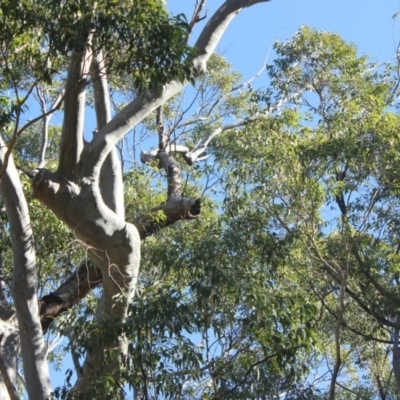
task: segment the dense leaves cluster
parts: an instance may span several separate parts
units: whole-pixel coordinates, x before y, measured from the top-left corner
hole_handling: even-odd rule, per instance
[[[190,72],[189,65],[193,50],[187,45],[188,25],[183,15],[169,17],[161,1],[151,1],[143,2],[134,0],[95,2],[67,1],[67,2],[48,0],[42,1],[24,0],[20,2],[3,1],[0,6],[0,23],[2,28],[0,34],[0,122],[4,123],[17,114],[24,101],[21,90],[10,99],[5,91],[25,88],[28,94],[34,82],[42,82],[50,83],[65,72],[66,57],[72,52],[81,51],[90,46],[96,52],[103,50],[110,72],[123,71],[131,75],[133,88],[141,91],[147,88],[156,88],[172,79],[182,80],[188,77]]]
[[[337,369],[338,379],[343,378],[336,395],[345,397],[385,398],[383,393],[398,393],[388,355],[397,342],[393,335],[397,332],[398,276],[399,238],[398,211],[400,206],[398,197],[399,117],[395,111],[398,80],[396,68],[370,63],[366,57],[358,57],[354,46],[346,43],[338,35],[320,32],[303,27],[290,43],[276,43],[277,58],[268,68],[272,86],[268,91],[260,91],[255,98],[268,112],[276,103],[287,104],[279,112],[236,133],[232,132],[220,141],[217,155],[222,162],[235,160],[227,189],[230,194],[228,205],[236,212],[246,209],[254,210],[265,229],[288,243],[286,263],[279,270],[291,276],[291,280],[310,292],[321,307],[320,339],[327,342],[332,352],[321,352],[332,359],[332,370]],[[354,370],[367,378],[362,384]],[[374,353],[374,362],[367,359]]]

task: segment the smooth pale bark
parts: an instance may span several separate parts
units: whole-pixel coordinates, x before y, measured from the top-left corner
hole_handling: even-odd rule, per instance
[[[5,400],[18,398],[14,396],[17,379],[17,361],[20,349],[19,340],[18,324],[16,320],[15,312],[11,308],[5,301],[1,301],[0,304],[0,372],[0,398]]]
[[[3,258],[0,250],[0,399],[6,400],[15,398],[15,391],[17,379],[17,359],[20,351],[19,340],[18,326],[14,309],[10,305],[7,300],[3,270]]]
[[[66,223],[86,247],[90,257],[101,271],[103,290],[101,301],[98,306],[97,315],[98,321],[106,323],[121,324],[125,317],[135,289],[139,269],[140,251],[140,239],[138,231],[134,226],[121,219],[104,204],[99,188],[90,182],[83,183],[79,186],[60,178],[56,175],[41,169],[36,176],[33,182],[33,187],[35,195],[54,212],[57,217]],[[89,354],[83,365],[83,376],[76,385],[77,390],[84,391],[95,373],[101,370],[106,370],[111,367],[103,363],[102,352],[100,348],[97,355]],[[122,348],[123,344],[114,342],[114,347]]]
[[[46,104],[42,89],[38,84],[37,90],[38,98],[41,106],[41,110],[43,115],[42,122],[42,138],[40,151],[38,164],[38,168],[44,168],[46,161],[46,153],[48,142],[48,130],[52,113],[47,112]],[[51,106],[49,110],[55,110],[61,102],[63,98],[64,92],[65,91],[61,91]]]
[[[121,218],[125,219],[124,197],[124,193],[121,164],[115,146],[107,157],[102,167],[100,177],[100,190],[105,204]],[[93,59],[91,67],[91,73],[93,84],[97,125],[98,130],[102,129],[111,119],[110,99],[107,79],[106,74],[106,69],[102,52]]]
[[[79,167],[84,146],[83,135],[84,117],[86,93],[87,77],[91,60],[91,55],[90,51],[75,52],[71,57],[70,64],[68,69],[64,105],[64,115],[68,117],[63,120],[62,134],[60,146],[59,163],[58,171],[60,175],[65,177],[73,181],[77,179],[79,172]]]
[[[42,323],[43,332],[46,332],[50,324],[62,313],[70,309],[88,294],[91,290],[100,285],[101,281],[101,271],[94,265],[87,265],[87,263],[82,263],[75,272],[68,277],[66,281],[53,292],[43,297],[40,302],[41,306],[40,314]],[[151,210],[147,213],[135,219],[132,224],[137,227],[141,241],[164,228],[173,224],[178,221],[195,219],[201,214],[201,203],[200,199],[187,199],[180,197],[172,197],[165,203]],[[159,214],[161,211],[164,217],[160,218]]]
[[[8,165],[0,184],[0,193],[4,202],[8,219],[13,253],[13,276],[11,291],[14,301],[18,323],[24,372],[26,384],[26,388],[30,398],[40,400],[49,398],[51,391],[48,366],[46,358],[46,351],[40,321],[38,303],[35,286],[37,281],[36,264],[33,239],[28,208],[22,188],[18,173],[11,156]],[[0,137],[0,168],[2,167],[6,148],[5,144]]]

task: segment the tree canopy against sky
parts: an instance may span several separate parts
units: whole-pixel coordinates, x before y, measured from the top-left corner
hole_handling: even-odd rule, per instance
[[[192,18],[170,17],[161,2],[62,3],[27,1],[20,5],[5,1],[0,7],[1,33],[0,85],[2,230],[1,357],[2,397],[18,398],[18,382],[22,382],[31,399],[60,398],[122,398],[128,390],[138,399],[360,398],[395,399],[400,390],[398,300],[398,114],[399,63],[378,64],[358,55],[355,47],[336,35],[302,27],[290,41],[275,43],[276,57],[265,66],[270,85],[255,91],[235,72],[225,58],[212,53],[227,25],[241,9],[264,1],[227,0],[215,13],[205,18],[205,2],[197,1]],[[49,383],[48,362],[56,368],[68,351],[74,360],[64,386],[53,391]],[[84,114],[92,109],[96,118],[96,131],[84,132]],[[193,31],[204,18],[205,22],[191,48]],[[17,380],[18,356],[22,358],[23,379]],[[67,348],[56,347],[60,336],[68,338]]]

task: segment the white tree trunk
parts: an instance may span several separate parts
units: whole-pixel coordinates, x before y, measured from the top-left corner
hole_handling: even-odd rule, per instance
[[[28,209],[18,172],[11,156],[7,168],[0,184],[0,193],[4,202],[8,219],[13,253],[13,277],[11,290],[14,301],[18,323],[23,364],[27,391],[30,399],[44,400],[50,397],[51,391],[48,366],[46,358],[46,351],[40,322],[38,302],[35,285],[37,281],[36,266],[33,237]],[[0,168],[2,167],[5,153],[7,148],[0,137]]]

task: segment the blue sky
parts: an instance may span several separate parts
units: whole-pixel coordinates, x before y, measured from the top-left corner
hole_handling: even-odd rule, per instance
[[[225,56],[233,65],[235,69],[243,74],[245,80],[256,74],[262,66],[270,48],[276,40],[284,41],[290,38],[298,29],[302,25],[308,25],[318,29],[337,32],[346,40],[352,42],[358,47],[360,54],[368,54],[376,61],[388,61],[394,58],[395,50],[400,37],[400,17],[396,20],[392,19],[394,14],[400,11],[400,0],[271,0],[270,2],[258,4],[244,10],[236,17],[227,30],[218,48],[218,52]],[[190,18],[193,11],[194,0],[168,0],[168,7],[172,14],[185,13]],[[220,0],[208,0],[204,8],[209,10],[208,17],[224,2]],[[206,19],[199,23],[192,37],[196,38],[199,31],[206,23]],[[258,84],[263,84],[263,77]],[[271,54],[269,60],[273,60]]]

